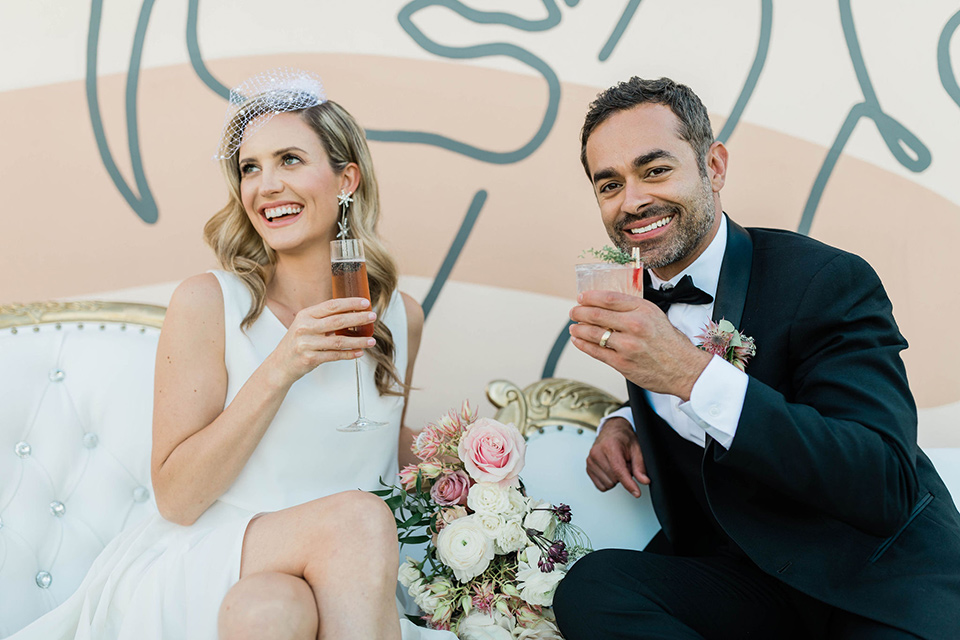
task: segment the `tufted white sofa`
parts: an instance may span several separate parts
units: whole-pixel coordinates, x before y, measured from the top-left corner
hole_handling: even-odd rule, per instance
[[[118,532],[156,511],[150,483],[150,457],[154,358],[164,309],[157,306],[91,302],[0,305],[0,638],[6,637],[62,602],[76,589],[95,557]]]

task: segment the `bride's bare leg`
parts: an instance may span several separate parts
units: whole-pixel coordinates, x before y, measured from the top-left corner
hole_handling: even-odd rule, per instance
[[[232,599],[233,594],[257,575],[265,572],[285,574],[305,581],[312,591],[318,624],[317,639],[399,640],[400,632],[395,597],[398,555],[394,517],[380,498],[364,492],[348,491],[280,511],[263,515],[251,522],[244,537],[241,566],[241,579],[228,594],[221,609],[221,629],[231,622],[230,618],[244,607],[243,603],[260,597],[259,584],[239,593],[243,598]],[[303,601],[293,596],[289,604],[294,607],[303,607]]]
[[[314,640],[317,636],[318,624],[316,602],[311,589],[304,579],[287,574],[275,572],[263,572],[245,576],[228,593],[221,606],[218,623],[218,636],[223,640],[261,640],[269,638],[279,640]]]

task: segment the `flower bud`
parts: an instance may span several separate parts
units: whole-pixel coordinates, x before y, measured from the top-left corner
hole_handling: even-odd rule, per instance
[[[420,463],[419,468],[425,478],[435,478],[440,475],[443,468],[442,466],[432,462],[423,462],[425,463]]]

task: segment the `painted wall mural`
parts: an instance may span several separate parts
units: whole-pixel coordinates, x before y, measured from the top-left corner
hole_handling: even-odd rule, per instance
[[[319,72],[329,92],[365,125],[377,166],[385,213],[382,230],[401,267],[403,287],[421,300],[428,317],[409,417],[419,424],[467,398],[483,405],[483,387],[496,377],[524,385],[551,374],[583,379],[624,397],[622,378],[567,346],[566,319],[575,291],[572,267],[583,249],[606,243],[595,202],[579,163],[578,131],[588,104],[599,90],[631,75],[672,77],[695,88],[709,108],[717,136],[731,149],[730,176],[722,194],[725,210],[741,224],[792,229],[862,255],[881,274],[910,347],[904,357],[921,413],[921,445],[960,447],[960,344],[949,334],[949,321],[960,315],[960,288],[952,283],[960,265],[960,182],[955,178],[960,161],[960,10],[949,0],[845,0],[793,3],[764,0],[591,0],[439,0],[335,2],[224,0],[93,0],[73,2],[0,3],[0,50],[6,63],[0,82],[0,134],[7,211],[0,239],[0,304],[55,298],[109,298],[165,304],[179,280],[216,265],[201,238],[202,225],[226,198],[218,168],[212,160],[229,86],[265,68],[286,64]]]

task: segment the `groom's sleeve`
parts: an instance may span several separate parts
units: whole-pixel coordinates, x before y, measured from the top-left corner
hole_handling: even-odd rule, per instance
[[[918,496],[916,465],[916,410],[899,353],[907,346],[895,323],[890,302],[877,275],[864,260],[850,254],[840,254],[828,262],[810,279],[790,328],[788,354],[782,366],[788,367],[790,398],[750,376],[736,436],[729,449],[713,448],[713,459],[720,474],[724,468],[790,498],[873,535],[889,536],[904,522]]]
[[[633,413],[629,403],[624,403],[619,409],[603,417],[597,427],[597,434],[599,434],[605,423],[610,419],[619,417],[626,419],[634,430],[635,432],[636,428],[634,422]]]

